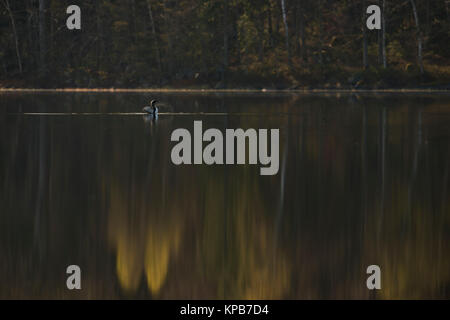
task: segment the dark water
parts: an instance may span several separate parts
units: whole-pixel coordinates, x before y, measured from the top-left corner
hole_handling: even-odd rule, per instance
[[[317,298],[450,298],[450,95],[444,95],[252,95],[159,95],[177,112],[230,112],[225,116],[160,116],[157,121],[147,121],[140,115],[46,116],[12,114],[19,112],[138,112],[149,96],[142,94],[2,94],[0,98],[0,298],[234,298],[290,299]],[[193,120],[203,120],[203,128],[280,128],[280,170],[276,176],[260,176],[258,165],[223,166],[176,166],[172,164],[170,135],[175,128],[193,129]],[[82,291],[66,290],[66,266],[78,264],[82,271]],[[366,267],[373,264],[381,267],[382,289],[375,292],[366,288]]]

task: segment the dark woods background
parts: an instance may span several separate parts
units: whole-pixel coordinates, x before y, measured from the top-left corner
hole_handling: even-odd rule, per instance
[[[266,88],[386,88],[409,87],[446,88],[450,82],[450,47],[449,43],[450,5],[449,0],[377,0],[369,1],[343,0],[339,1],[323,0],[132,0],[116,1],[0,0],[0,87],[125,87]],[[384,12],[383,30],[367,31],[365,9],[371,4],[378,4]],[[67,30],[66,25],[66,9],[71,3],[81,6],[81,30]]]

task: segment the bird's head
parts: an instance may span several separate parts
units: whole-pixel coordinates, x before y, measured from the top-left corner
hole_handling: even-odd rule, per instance
[[[155,104],[159,102],[155,99],[153,100],[151,100],[151,106],[153,107],[157,107],[154,105],[157,105]]]

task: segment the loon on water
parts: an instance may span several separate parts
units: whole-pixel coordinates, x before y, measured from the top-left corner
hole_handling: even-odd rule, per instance
[[[146,106],[141,110],[147,113],[152,115],[157,116],[158,112],[158,108],[156,106],[157,100],[152,100],[151,102],[151,106]]]

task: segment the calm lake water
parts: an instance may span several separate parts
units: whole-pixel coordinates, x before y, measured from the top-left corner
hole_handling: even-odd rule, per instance
[[[157,97],[171,106],[174,112],[227,112],[227,115],[161,115],[157,121],[149,121],[141,115],[25,115],[21,112],[92,112],[96,113],[139,112],[149,99],[149,94],[22,94],[0,94],[0,298],[50,298],[259,299],[360,298],[364,299],[417,298],[450,298],[450,95],[394,94],[390,95],[192,94],[161,94]],[[280,128],[280,169],[276,176],[260,176],[259,165],[186,165],[172,165],[170,134],[177,128],[186,128],[193,133],[193,120],[202,120],[204,130],[208,128]],[[82,269],[82,291],[66,290],[66,267],[75,264]],[[368,291],[366,268],[373,263],[381,267],[382,290]]]

